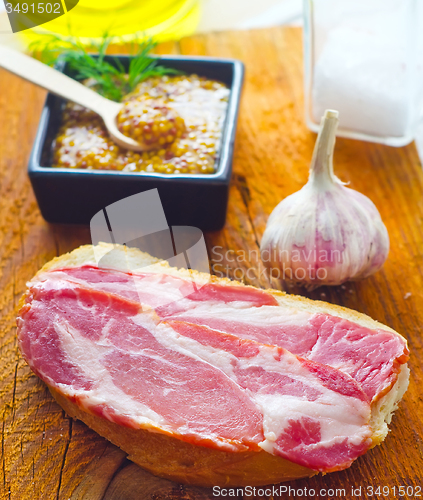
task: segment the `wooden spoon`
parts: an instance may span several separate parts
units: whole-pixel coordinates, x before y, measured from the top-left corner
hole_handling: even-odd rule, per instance
[[[124,148],[136,151],[144,151],[152,149],[151,145],[136,141],[120,132],[117,127],[116,120],[116,116],[122,108],[123,104],[112,101],[104,97],[73,79],[27,55],[0,45],[0,67],[1,67],[61,97],[71,101],[95,112],[102,118],[112,140],[118,145]]]

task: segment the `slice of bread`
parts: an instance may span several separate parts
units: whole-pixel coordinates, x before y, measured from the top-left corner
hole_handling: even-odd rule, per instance
[[[133,429],[121,426],[105,419],[88,413],[52,387],[49,388],[53,396],[66,412],[74,418],[82,420],[90,427],[128,453],[128,458],[152,473],[175,481],[204,486],[241,486],[246,485],[257,486],[291,480],[316,474],[314,470],[298,465],[280,457],[272,455],[264,451],[254,452],[227,452],[188,443],[167,435],[152,432],[142,429]],[[95,247],[87,245],[52,260],[39,271],[32,281],[41,279],[43,273],[57,269],[91,264],[95,266],[100,259],[103,267],[124,271],[134,271],[148,267],[149,271],[160,272],[184,278],[192,278],[201,283],[209,281],[230,286],[239,286],[240,283],[184,269],[171,268],[168,264],[136,249],[123,246],[101,243]],[[408,386],[409,371],[406,364],[402,364],[396,379],[386,392],[374,400],[371,407],[371,422],[373,446],[381,443],[387,434],[392,415]],[[322,313],[346,319],[369,329],[382,328],[398,335],[395,331],[358,312],[327,303],[290,295],[274,290],[268,290],[281,306],[287,306],[314,313]]]

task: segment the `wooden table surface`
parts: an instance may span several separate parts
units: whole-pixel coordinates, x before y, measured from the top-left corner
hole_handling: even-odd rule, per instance
[[[196,499],[213,497],[211,491],[185,487],[154,478],[127,460],[125,454],[79,422],[73,422],[53,400],[43,383],[30,370],[17,350],[15,319],[18,301],[25,288],[25,284],[42,265],[53,257],[90,241],[88,228],[48,225],[41,217],[26,172],[27,162],[45,96],[44,92],[19,79],[0,71],[0,397],[1,425],[0,498],[14,500],[86,499],[91,500]],[[407,498],[417,497],[423,476],[422,418],[423,410],[422,330],[423,316],[423,173],[414,144],[398,149],[369,143],[338,139],[335,152],[335,172],[341,179],[370,197],[379,209],[391,237],[391,252],[383,270],[367,280],[339,287],[319,289],[308,295],[301,288],[290,291],[356,309],[397,330],[408,339],[411,352],[411,384],[391,424],[391,431],[384,443],[357,460],[348,470],[288,483],[291,488],[314,489],[320,498],[367,498],[368,487],[390,487],[390,493],[383,498],[399,498],[398,486],[409,486]],[[239,121],[227,221],[224,230],[206,235],[209,250],[224,256],[222,262],[214,262],[215,274],[230,276],[261,287],[280,286],[269,282],[257,254],[268,214],[281,199],[300,188],[306,182],[315,136],[305,128],[303,117],[302,57],[301,31],[295,28],[277,28],[268,30],[231,32],[194,37],[158,47],[160,53],[195,54],[239,58],[246,64],[246,77]],[[326,494],[321,489],[341,490]]]

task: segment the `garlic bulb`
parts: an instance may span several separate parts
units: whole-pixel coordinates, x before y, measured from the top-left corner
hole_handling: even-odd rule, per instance
[[[313,155],[308,183],[299,191],[287,197],[274,209],[268,220],[261,244],[261,257],[273,276],[292,282],[303,284],[310,290],[322,285],[338,285],[348,280],[364,278],[376,272],[383,264],[389,252],[389,239],[388,234],[377,209],[370,199],[358,192],[347,187],[333,174],[333,154],[338,117],[338,111],[327,110],[323,118]]]

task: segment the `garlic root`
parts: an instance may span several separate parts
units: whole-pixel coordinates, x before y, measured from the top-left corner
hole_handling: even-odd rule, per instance
[[[285,198],[273,211],[268,220],[261,244],[261,256],[271,274],[286,281],[304,285],[310,290],[322,285],[340,285],[346,281],[365,278],[380,269],[387,257],[389,250],[389,235],[377,209],[370,199],[358,192],[346,187],[333,173],[333,156],[338,120],[338,111],[327,110],[323,116],[311,163],[309,179],[306,185],[299,191]]]

